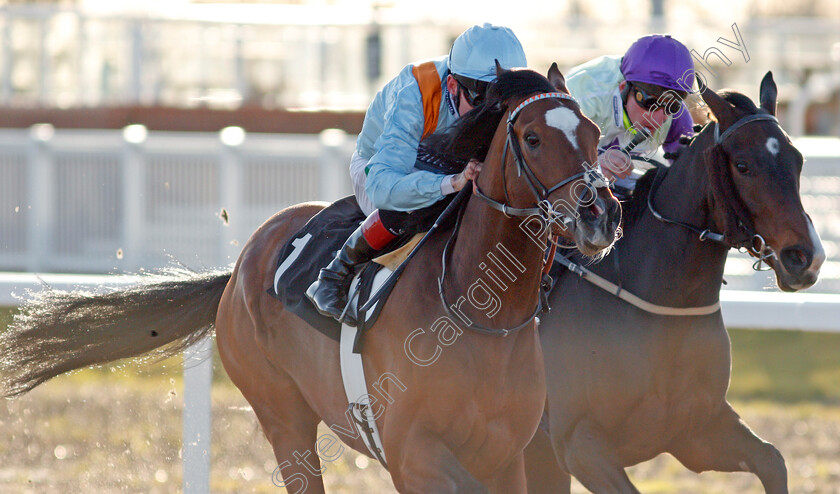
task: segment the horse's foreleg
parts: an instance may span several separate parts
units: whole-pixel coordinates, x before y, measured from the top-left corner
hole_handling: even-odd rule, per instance
[[[571,476],[561,468],[557,460],[548,435],[542,428],[538,428],[534,437],[524,451],[525,461],[525,469],[529,494],[540,494],[544,493],[559,494],[570,494]]]
[[[669,447],[669,452],[688,468],[697,473],[710,470],[727,472],[744,471],[751,472],[758,476],[767,493],[780,494],[788,494],[787,479],[787,471],[783,457],[773,445],[756,436],[740,418],[727,401],[719,414],[706,425],[698,429],[689,436],[676,439]]]
[[[495,478],[487,483],[490,492],[499,494],[518,493],[526,494],[527,490],[525,471],[524,458],[524,453],[518,453],[512,460],[507,467],[502,470]]]
[[[389,452],[389,466],[395,486],[401,494],[424,494],[428,493],[453,494],[478,494],[491,492],[464,468],[462,464],[448,448],[436,438],[409,434],[405,436],[405,440],[395,460],[392,460]]]
[[[630,494],[639,492],[631,482],[615,452],[615,447],[611,444],[602,428],[588,418],[583,418],[577,424],[565,444],[554,448],[558,451],[564,451],[564,459],[569,472],[576,478],[589,490],[596,493],[609,492],[617,492]],[[552,437],[552,442],[562,441],[561,437]]]

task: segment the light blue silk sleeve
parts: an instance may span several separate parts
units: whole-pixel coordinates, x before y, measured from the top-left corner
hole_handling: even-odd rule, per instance
[[[375,141],[373,154],[369,161],[366,185],[366,192],[375,207],[388,210],[407,211],[419,209],[433,204],[443,198],[441,183],[445,176],[431,172],[414,169],[418,147],[424,128],[424,114],[419,87],[410,71],[404,70],[398,76],[399,80],[388,89],[388,94],[377,96],[384,98],[380,105],[373,105],[368,111],[384,111],[382,132]]]

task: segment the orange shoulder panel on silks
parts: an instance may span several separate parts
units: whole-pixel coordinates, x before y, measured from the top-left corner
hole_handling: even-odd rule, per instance
[[[420,90],[424,113],[424,129],[422,138],[429,136],[436,130],[439,114],[442,93],[441,90],[441,80],[434,62],[429,61],[412,67],[413,74],[418,83]]]

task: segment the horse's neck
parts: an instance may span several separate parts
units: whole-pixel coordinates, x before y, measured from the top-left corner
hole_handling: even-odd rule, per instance
[[[488,207],[482,200],[475,196],[470,199],[463,216],[457,238],[451,252],[447,270],[446,291],[450,306],[461,299],[460,307],[464,314],[476,323],[495,328],[510,328],[520,324],[534,311],[538,302],[538,287],[541,276],[543,253],[535,240],[528,237],[519,225],[524,218],[508,218]]]
[[[444,286],[449,304],[457,304],[468,318],[478,324],[493,328],[511,328],[519,325],[533,313],[538,302],[538,291],[544,252],[521,226],[525,218],[507,216],[493,209],[477,196],[472,196],[463,214],[457,239],[452,249]],[[508,156],[505,152],[506,128],[500,125],[496,131],[485,160],[485,165],[476,182],[484,193],[497,200],[507,202],[505,173],[513,173],[503,163]],[[521,204],[508,204],[514,207],[528,207]]]
[[[647,208],[642,216],[618,247],[622,281],[628,290],[641,290],[638,294],[657,304],[677,306],[698,306],[710,304],[718,300],[724,265],[728,248],[711,241],[700,242],[697,233],[680,226],[658,221]],[[712,217],[710,184],[703,161],[703,152],[710,144],[711,135],[701,135],[698,142],[683,152],[687,154],[671,167],[653,197],[653,206],[663,216],[704,229],[720,232]]]

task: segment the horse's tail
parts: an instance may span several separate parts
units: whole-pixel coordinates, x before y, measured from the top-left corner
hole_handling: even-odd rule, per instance
[[[49,289],[29,293],[26,301],[7,330],[0,335],[0,395],[8,397],[19,395],[60,374],[81,368],[145,354],[160,359],[170,357],[212,332],[222,294],[231,276],[230,272],[195,273],[182,270],[168,270],[152,275],[143,275],[134,286],[102,293],[68,292]]]

